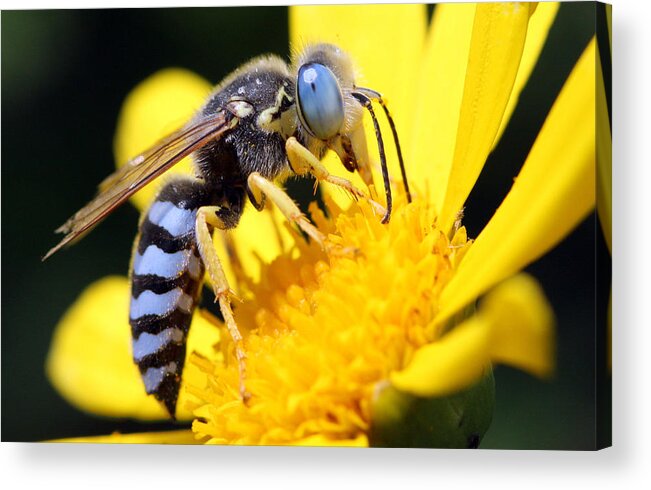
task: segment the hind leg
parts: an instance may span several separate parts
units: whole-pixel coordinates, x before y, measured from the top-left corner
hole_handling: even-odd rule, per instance
[[[211,227],[222,229],[230,228],[219,216],[220,208],[216,206],[205,206],[198,209],[195,224],[195,232],[199,251],[209,277],[215,295],[215,299],[218,303],[228,331],[234,343],[236,360],[237,359],[240,382],[240,395],[245,403],[251,396],[246,390],[245,384],[246,374],[246,355],[244,351],[243,339],[233,315],[230,299],[233,294],[227,280],[222,266],[213,244]]]

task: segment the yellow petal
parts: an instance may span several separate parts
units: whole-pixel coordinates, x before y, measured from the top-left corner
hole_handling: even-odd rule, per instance
[[[357,84],[377,90],[385,96],[401,139],[401,146],[406,149],[410,147],[408,139],[411,131],[413,106],[419,102],[414,96],[417,77],[423,51],[427,21],[426,5],[329,5],[325,6],[304,6],[290,7],[289,17],[290,31],[290,43],[293,49],[299,49],[308,43],[329,42],[338,45],[349,53],[358,69]],[[382,114],[382,109],[376,111],[380,123],[392,177],[398,181],[400,174],[390,129]],[[375,134],[370,118],[366,114],[364,121],[370,155],[379,163]],[[352,201],[349,195],[326,185],[322,189],[331,195],[340,206],[347,208]],[[342,175],[342,164],[333,153],[329,152],[324,161],[332,172]],[[361,189],[364,185],[357,175],[345,174]],[[376,176],[376,185],[381,186],[380,181]]]
[[[406,161],[410,185],[422,194],[426,189],[430,194],[427,199],[434,202],[437,210],[441,209],[452,162],[462,97],[475,10],[475,3],[444,3],[436,6],[432,24],[429,30],[416,95],[409,103],[414,113],[413,137]]]
[[[412,186],[419,190],[427,189],[430,193],[429,200],[434,201],[437,211],[442,207],[453,157],[462,98],[475,11],[475,3],[461,4],[437,4],[429,32],[421,71],[419,76],[420,86],[417,93],[419,102],[415,107],[413,135],[409,160],[409,175]],[[495,142],[499,139],[514,109],[519,97],[534,67],[559,7],[559,3],[547,2],[539,5],[530,20],[520,66]]]
[[[477,314],[456,327],[441,339],[425,346],[417,351],[409,365],[404,370],[391,374],[390,381],[397,389],[414,395],[426,397],[437,396],[443,396],[454,393],[470,385],[481,377],[490,362],[489,353],[490,325]]]
[[[329,5],[325,6],[303,6],[289,7],[290,45],[296,49],[309,43],[324,42],[334,43],[348,52],[359,68],[358,85],[372,88],[386,95],[390,102],[401,136],[404,132],[400,124],[408,124],[412,106],[418,102],[414,100],[413,91],[423,51],[427,21],[426,5]]]
[[[477,3],[474,22],[453,160],[439,222],[440,228],[447,230],[451,227],[482,169],[499,129],[515,80],[523,51],[532,4],[514,3]]]
[[[114,151],[116,164],[119,168],[130,159],[157,143],[161,139],[185,124],[202,105],[212,88],[211,84],[192,72],[178,68],[170,68],[158,72],[146,79],[133,89],[124,102],[119,117],[114,142]],[[143,188],[132,197],[132,201],[141,211],[150,203],[159,187],[161,180],[174,173],[191,174],[191,158],[186,158],[161,177]]]
[[[490,221],[466,254],[457,271],[442,293],[438,317],[442,321],[505,278],[510,276],[538,258],[564,238],[595,206],[595,40],[593,39],[574,68],[553,107],[524,165],[511,190]]]
[[[400,390],[419,396],[445,396],[459,391],[471,385],[481,378],[490,362],[509,364],[539,376],[550,376],[554,363],[553,344],[553,319],[551,308],[538,284],[528,276],[522,274],[506,281],[489,294],[481,304],[477,314],[459,325],[440,339],[418,350],[407,368],[391,375],[391,383]]]
[[[557,2],[540,2],[537,7],[535,12],[530,18],[527,31],[525,43],[520,64],[512,92],[510,97],[497,135],[494,142],[494,146],[498,142],[517,104],[519,97],[533,70],[547,38],[550,29],[556,17],[560,4]]]
[[[46,442],[61,443],[85,443],[108,444],[171,444],[175,445],[188,444],[199,444],[199,443],[190,429],[186,430],[170,431],[140,433],[122,434],[117,432],[109,435],[94,436],[51,440]]]
[[[540,377],[549,377],[554,371],[554,321],[552,309],[538,283],[531,277],[525,274],[519,274],[496,287],[481,303],[479,311],[481,316],[492,319],[493,327],[491,332],[490,357],[494,363],[508,364]]]
[[[612,142],[607,102],[602,68],[599,54],[597,49],[596,62],[596,105],[596,136],[597,180],[597,209],[600,223],[608,248],[612,252]]]
[[[66,313],[56,328],[46,363],[46,372],[51,382],[61,395],[72,404],[85,411],[100,415],[119,417],[128,417],[147,420],[168,418],[161,405],[152,397],[147,395],[137,367],[132,360],[130,327],[128,323],[128,313],[130,289],[127,277],[112,276],[100,280],[90,285]],[[195,315],[188,339],[188,353],[194,350],[206,355],[210,354],[219,337],[218,330],[199,315]],[[189,420],[192,416],[186,408],[186,392],[181,388],[176,418]],[[202,376],[199,370],[187,364],[183,378]],[[193,382],[200,383],[200,379],[193,378]]]

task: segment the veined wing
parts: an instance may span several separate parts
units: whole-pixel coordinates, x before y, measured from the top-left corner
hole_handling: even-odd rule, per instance
[[[66,221],[56,232],[65,234],[64,238],[43,257],[44,261],[57,251],[71,242],[98,223],[140,189],[184,158],[219,137],[237,123],[238,119],[230,117],[230,112],[221,111],[214,114],[192,121],[162,140],[153,147],[132,159],[102,182],[95,198]]]

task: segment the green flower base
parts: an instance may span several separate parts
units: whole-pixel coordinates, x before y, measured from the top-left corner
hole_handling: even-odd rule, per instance
[[[369,446],[374,447],[457,448],[477,448],[491,423],[495,404],[495,384],[492,369],[489,369],[483,378],[473,386],[456,394],[444,397],[426,398],[417,397],[400,391],[390,385],[383,388],[377,396],[373,407],[372,420],[369,437]]]

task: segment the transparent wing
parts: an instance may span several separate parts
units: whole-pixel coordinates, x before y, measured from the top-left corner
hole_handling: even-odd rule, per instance
[[[64,238],[43,257],[44,260],[77,238],[98,223],[145,185],[166,171],[188,155],[204,146],[209,142],[219,138],[224,132],[232,127],[233,118],[227,117],[228,112],[222,111],[215,114],[194,120],[173,133],[148,150],[134,158],[100,183],[97,196],[65,222],[56,232],[65,234]]]

